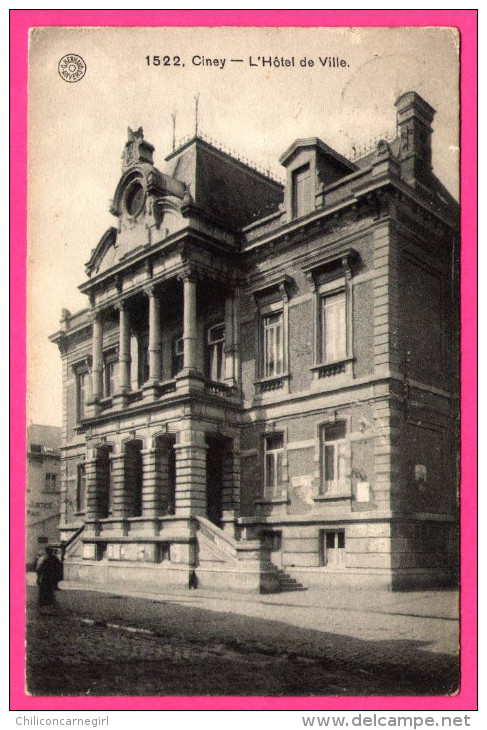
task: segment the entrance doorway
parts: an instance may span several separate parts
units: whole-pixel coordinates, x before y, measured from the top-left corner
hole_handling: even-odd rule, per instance
[[[206,474],[206,498],[207,516],[209,520],[221,528],[223,512],[223,465],[226,439],[211,437],[207,437]]]

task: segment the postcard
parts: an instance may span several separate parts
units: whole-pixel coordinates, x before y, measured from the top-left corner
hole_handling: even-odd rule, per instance
[[[469,238],[461,238],[460,165],[462,29],[456,23],[385,23],[372,28],[360,21],[316,27],[288,24],[200,24],[148,22],[142,10],[136,23],[70,22],[69,10],[63,23],[28,21],[26,257],[26,410],[25,551],[20,582],[26,581],[26,683],[16,700],[23,709],[125,709],[192,709],[260,709],[306,709],[318,698],[328,710],[376,708],[380,697],[384,709],[474,710],[473,674],[460,659],[460,607],[460,590],[475,593],[475,581],[461,573],[460,509],[474,492],[461,463],[460,338],[470,335],[461,325],[460,285]]]

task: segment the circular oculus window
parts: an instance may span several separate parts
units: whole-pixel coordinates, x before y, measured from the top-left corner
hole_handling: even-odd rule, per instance
[[[134,182],[128,189],[125,196],[125,206],[127,213],[131,216],[136,216],[141,210],[143,206],[145,198],[145,192],[142,184],[138,182]]]

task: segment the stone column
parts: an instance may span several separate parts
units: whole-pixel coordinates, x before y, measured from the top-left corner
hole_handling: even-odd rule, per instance
[[[143,477],[142,500],[142,515],[149,517],[160,516],[163,512],[163,496],[161,488],[161,448],[159,446],[149,449],[141,450],[142,460]]]
[[[184,370],[197,370],[196,348],[197,340],[196,311],[196,279],[193,273],[183,275],[184,299],[183,336],[184,344]]]
[[[103,326],[100,313],[93,313],[92,345],[92,396],[93,400],[99,400],[103,395],[103,384],[102,380],[103,376]]]
[[[176,454],[176,481],[175,510],[176,516],[185,517],[197,515],[206,517],[206,452],[208,447],[205,441],[205,432],[189,428],[180,432],[180,440],[174,447]]]
[[[125,454],[110,455],[112,479],[111,500],[111,513],[113,517],[122,519],[131,515],[132,502],[131,497],[127,492],[125,481],[125,464],[126,458]]]
[[[149,381],[151,385],[157,384],[161,379],[161,335],[160,331],[161,327],[160,318],[160,300],[155,296],[154,289],[151,288],[145,291],[149,298]]]
[[[86,460],[85,465],[86,491],[85,498],[85,521],[94,521],[99,519],[100,515],[98,493],[97,470],[97,458],[88,460]]]
[[[236,536],[236,518],[239,514],[240,502],[240,458],[238,450],[238,439],[233,440],[229,440],[225,447],[223,462],[222,499],[223,514],[222,525],[225,532],[235,538]]]
[[[130,391],[130,365],[131,361],[130,350],[130,316],[125,303],[118,304],[119,312],[119,393],[125,393]]]

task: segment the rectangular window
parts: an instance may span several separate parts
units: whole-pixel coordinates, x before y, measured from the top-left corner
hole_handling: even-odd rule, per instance
[[[322,550],[323,556],[323,565],[334,566],[345,565],[345,530],[338,530],[336,531],[324,531],[323,536]]]
[[[224,380],[224,353],[225,331],[224,323],[219,323],[208,328],[207,335],[207,376],[209,380],[218,382]]]
[[[105,357],[104,368],[104,396],[109,397],[113,395],[117,392],[118,386],[119,364],[117,356],[113,354],[111,354]]]
[[[322,492],[329,492],[334,493],[346,491],[347,483],[347,455],[348,447],[346,435],[346,424],[342,422],[326,425],[322,431]]]
[[[283,331],[283,311],[273,313],[263,316],[263,378],[279,376],[284,372],[284,354]]]
[[[88,372],[82,372],[77,374],[76,380],[77,392],[77,420],[80,421],[86,417],[86,403],[88,395]]]
[[[272,497],[276,496],[280,496],[282,481],[283,441],[283,434],[274,434],[265,438],[265,490],[266,496]]]
[[[293,172],[292,179],[292,212],[293,218],[298,218],[310,212],[313,208],[311,198],[311,174],[309,165],[306,165]]]
[[[343,291],[336,294],[325,296],[321,298],[322,348],[321,358],[323,362],[331,362],[346,359],[347,353],[346,320],[346,299],[345,292]]]
[[[85,464],[79,464],[77,468],[77,481],[76,504],[76,513],[84,512],[85,508],[86,486],[86,471]]]
[[[45,492],[49,493],[53,493],[57,492],[57,475],[54,473],[45,473]]]
[[[172,374],[174,378],[183,368],[184,366],[184,340],[181,335],[173,340],[172,365]]]

